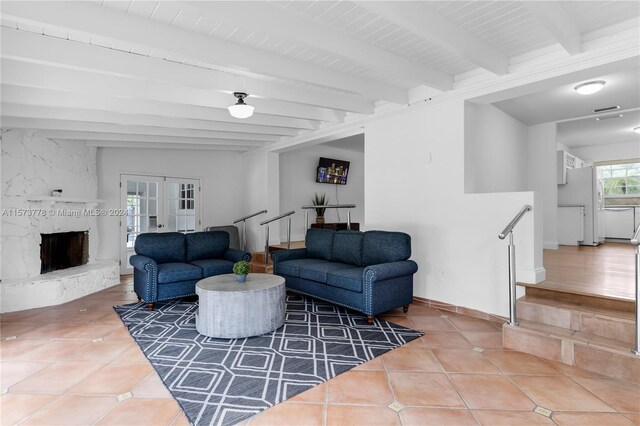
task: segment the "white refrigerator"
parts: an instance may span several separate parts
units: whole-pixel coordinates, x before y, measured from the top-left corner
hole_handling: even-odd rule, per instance
[[[598,179],[596,171],[594,167],[586,167],[582,168],[572,169],[567,170],[567,183],[558,185],[558,204],[577,204],[584,205],[584,240],[579,242],[580,245],[596,246],[605,241],[604,193],[603,182]]]

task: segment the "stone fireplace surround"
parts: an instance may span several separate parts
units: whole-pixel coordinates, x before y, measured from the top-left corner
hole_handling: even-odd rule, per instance
[[[96,216],[85,213],[87,209],[95,209],[100,202],[97,198],[96,147],[88,147],[81,141],[59,141],[39,136],[36,130],[2,130],[2,176],[1,258],[0,309],[2,313],[63,303],[117,284],[119,280],[119,269],[116,260],[97,260],[98,237]],[[89,231],[89,260],[86,265],[40,274],[40,250],[41,234],[71,231]],[[62,197],[51,197],[51,189],[63,188]]]

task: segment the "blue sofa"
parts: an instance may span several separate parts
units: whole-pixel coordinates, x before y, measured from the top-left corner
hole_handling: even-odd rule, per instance
[[[369,323],[373,321],[374,316],[386,311],[402,306],[406,312],[413,299],[413,276],[418,269],[417,263],[409,259],[411,252],[411,239],[408,234],[397,232],[373,231],[362,232],[354,231],[335,231],[323,229],[308,229],[304,249],[280,250],[272,252],[274,273],[285,278],[287,288],[298,292],[364,313]]]
[[[166,300],[195,294],[195,284],[200,280],[210,276],[231,273],[234,262],[242,260],[251,261],[251,253],[229,248],[229,233],[222,231],[212,231],[183,234],[175,232],[161,233],[143,233],[136,238],[135,245],[136,255],[131,256],[129,262],[134,268],[134,289],[139,299],[147,303],[148,308],[152,309],[156,301]]]

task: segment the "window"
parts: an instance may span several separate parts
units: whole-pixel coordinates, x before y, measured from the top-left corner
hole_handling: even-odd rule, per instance
[[[635,163],[615,164],[600,166],[597,169],[599,178],[603,180],[605,197],[613,198],[631,196],[636,197],[640,197],[640,163]]]

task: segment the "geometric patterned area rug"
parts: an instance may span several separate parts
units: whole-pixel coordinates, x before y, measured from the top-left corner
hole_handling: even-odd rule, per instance
[[[144,303],[118,306],[114,308],[165,384],[192,423],[198,425],[232,425],[247,419],[260,412],[378,356],[421,336],[421,332],[377,319],[370,326],[362,315],[334,305],[288,292],[286,302],[285,326],[261,336],[237,339],[215,339],[198,334],[195,327],[195,315],[198,305],[194,299],[182,299],[155,303],[155,311],[148,311]]]

